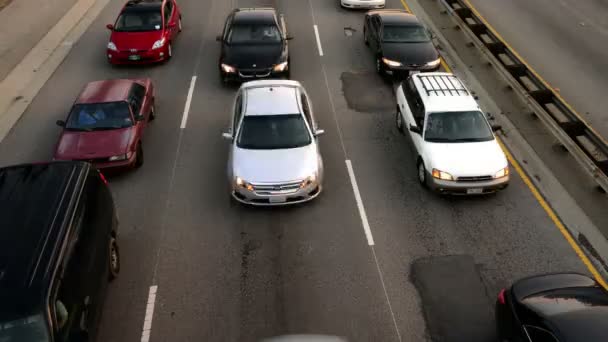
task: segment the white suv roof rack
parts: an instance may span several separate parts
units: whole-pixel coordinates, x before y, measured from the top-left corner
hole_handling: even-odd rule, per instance
[[[435,95],[440,96],[470,96],[471,94],[457,77],[451,74],[443,73],[439,74],[419,74],[417,75],[427,96]]]

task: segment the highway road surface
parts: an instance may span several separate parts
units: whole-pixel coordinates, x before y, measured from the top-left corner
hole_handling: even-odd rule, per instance
[[[157,116],[144,137],[145,163],[141,169],[109,179],[119,211],[122,266],[120,277],[111,284],[97,341],[138,341],[148,333],[150,341],[255,341],[260,338],[288,333],[313,333],[341,335],[352,341],[422,341],[449,335],[452,340],[491,340],[494,334],[493,301],[500,288],[521,277],[544,272],[563,271],[588,272],[518,175],[513,173],[511,186],[499,194],[475,198],[443,198],[429,192],[418,185],[411,145],[394,127],[394,100],[391,86],[374,73],[373,58],[362,43],[362,12],[341,10],[336,0],[234,0],[181,0],[185,29],[174,48],[174,58],[167,64],[150,67],[110,67],[104,53],[109,33],[104,25],[113,22],[123,3],[113,0],[84,34],[0,147],[0,163],[7,164],[50,159],[59,133],[55,120],[63,119],[84,83],[98,79],[149,76],[157,83]],[[215,40],[231,7],[269,6],[276,6],[285,16],[291,40],[292,78],[301,81],[310,94],[316,114],[326,134],[320,138],[326,171],[324,193],[315,201],[295,207],[263,209],[243,207],[230,201],[226,185],[227,144],[220,137],[227,125],[236,88],[221,86],[217,68],[219,46]],[[180,128],[193,76],[197,76],[184,128]],[[155,304],[151,324],[144,325],[149,299]],[[401,8],[399,0],[389,0],[386,7]]]

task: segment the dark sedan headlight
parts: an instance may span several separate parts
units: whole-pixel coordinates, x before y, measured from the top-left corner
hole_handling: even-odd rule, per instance
[[[223,72],[228,73],[232,73],[236,72],[236,68],[232,66],[227,64],[221,63],[221,65],[220,65]]]
[[[278,64],[277,64],[273,67],[273,71],[276,72],[282,72],[286,70],[288,66],[288,62],[286,61]]]
[[[385,58],[382,58],[382,61],[387,65],[393,67],[399,67],[403,64],[400,62],[396,61]]]
[[[429,68],[433,68],[438,66],[440,64],[441,60],[442,59],[438,58],[436,60],[426,63],[425,66]]]

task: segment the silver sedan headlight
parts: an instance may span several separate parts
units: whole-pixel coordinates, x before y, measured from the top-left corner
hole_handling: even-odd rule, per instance
[[[316,183],[317,179],[317,174],[315,173],[305,179],[301,182],[300,187],[301,189],[306,187],[312,184]]]
[[[234,181],[236,186],[247,190],[252,191],[254,190],[253,185],[248,182],[237,176]]]

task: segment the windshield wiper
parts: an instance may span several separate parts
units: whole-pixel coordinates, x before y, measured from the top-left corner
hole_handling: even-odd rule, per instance
[[[123,126],[104,126],[100,127],[95,127],[92,129],[96,131],[99,130],[110,130],[124,128]]]
[[[456,141],[455,139],[443,138],[438,137],[436,138],[426,138],[425,140],[429,142],[452,142]]]
[[[90,132],[94,129],[90,128],[84,128],[70,127],[66,127],[66,130],[73,131],[81,131]]]

